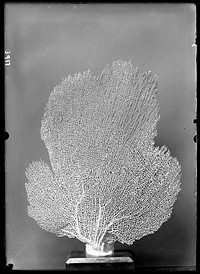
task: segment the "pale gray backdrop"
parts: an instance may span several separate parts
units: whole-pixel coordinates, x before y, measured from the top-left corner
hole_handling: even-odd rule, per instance
[[[6,142],[6,249],[7,263],[14,263],[14,269],[64,269],[65,258],[71,250],[84,250],[84,244],[75,239],[59,238],[41,229],[34,220],[28,217],[25,187],[26,178],[24,172],[30,162],[41,159],[49,163],[48,153],[39,133],[41,120],[44,107],[47,102],[50,92],[66,75],[90,69],[95,75],[99,74],[108,62],[120,59],[127,61],[132,60],[133,65],[138,66],[140,71],[149,70],[158,75],[159,80],[158,89],[158,97],[160,104],[160,120],[158,124],[158,135],[156,139],[156,145],[166,145],[170,150],[173,156],[177,157],[182,167],[182,189],[175,204],[171,218],[155,233],[135,242],[132,246],[123,245],[116,243],[115,248],[128,248],[133,252],[136,265],[141,266],[195,266],[196,231],[195,178],[196,154],[196,146],[193,140],[195,133],[195,127],[193,123],[195,116],[195,45],[195,6],[191,4],[93,4],[89,5],[57,4],[5,4],[5,50],[11,51],[11,65],[6,67],[6,129],[11,136]]]

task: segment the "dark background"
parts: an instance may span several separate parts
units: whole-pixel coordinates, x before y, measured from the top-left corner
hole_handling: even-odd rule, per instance
[[[140,71],[150,70],[159,77],[158,96],[160,104],[160,120],[158,124],[158,135],[156,139],[156,145],[166,145],[170,150],[172,155],[177,157],[182,167],[182,189],[175,204],[171,218],[155,233],[145,237],[129,246],[116,243],[115,248],[128,248],[133,252],[136,266],[195,266],[196,230],[196,200],[195,196],[196,188],[195,178],[196,158],[196,146],[193,140],[195,133],[195,126],[193,122],[195,115],[195,53],[196,47],[192,46],[195,42],[195,6],[191,4],[91,4],[84,5],[62,4],[18,4],[5,4],[5,50],[11,51],[11,65],[5,67],[6,85],[5,97],[6,101],[6,128],[10,136],[6,143],[6,249],[7,263],[14,263],[14,269],[64,269],[66,257],[71,250],[84,250],[84,244],[75,239],[59,238],[41,229],[34,220],[28,217],[25,186],[26,178],[24,172],[29,163],[41,159],[49,163],[48,153],[39,133],[41,120],[50,92],[65,76],[90,69],[96,75],[100,74],[108,62],[120,59],[127,61],[131,59],[134,66],[138,66]]]

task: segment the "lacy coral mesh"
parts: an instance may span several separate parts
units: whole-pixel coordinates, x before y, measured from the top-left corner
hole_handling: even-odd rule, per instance
[[[139,73],[137,69],[133,67],[131,61],[125,62],[120,60],[107,65],[99,77],[93,76],[90,71],[64,78],[60,84],[54,88],[50,95],[41,124],[41,137],[47,147],[52,168],[42,161],[34,162],[25,170],[28,180],[26,184],[27,198],[29,202],[28,211],[29,216],[36,220],[42,228],[59,236],[76,237],[81,241],[95,247],[103,243],[117,241],[130,244],[146,235],[153,233],[158,230],[163,223],[168,220],[172,212],[173,206],[180,188],[180,172],[181,168],[176,158],[171,157],[168,149],[164,146],[160,148],[154,146],[154,138],[157,134],[156,127],[159,117],[159,104],[156,96],[157,90],[157,77],[152,76],[151,72]]]

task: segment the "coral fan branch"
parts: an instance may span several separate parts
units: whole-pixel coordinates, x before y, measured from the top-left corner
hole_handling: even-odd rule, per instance
[[[94,242],[96,243],[98,233],[99,229],[99,226],[101,218],[102,208],[100,202],[99,204],[99,213],[97,221],[96,230],[96,232],[94,238]]]

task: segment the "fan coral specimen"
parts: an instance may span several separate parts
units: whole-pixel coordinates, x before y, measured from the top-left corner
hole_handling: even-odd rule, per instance
[[[29,216],[36,220],[40,227],[61,237],[66,236],[76,238],[97,250],[101,249],[103,244],[107,244],[117,241],[131,245],[135,241],[158,230],[164,222],[168,220],[172,212],[173,206],[180,188],[180,174],[181,168],[176,158],[172,157],[168,149],[164,145],[160,148],[154,146],[154,138],[157,134],[156,127],[159,117],[159,106],[157,98],[157,77],[148,72],[140,73],[132,65],[131,61],[125,62],[120,60],[107,65],[100,76],[96,77],[91,74],[90,70],[85,72],[66,77],[51,93],[41,123],[41,137],[48,150],[51,166],[41,160],[30,164],[25,173],[28,179],[26,184],[27,198],[29,202],[28,211]]]

